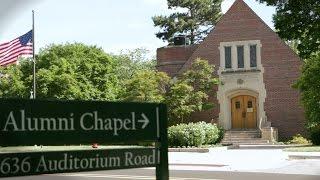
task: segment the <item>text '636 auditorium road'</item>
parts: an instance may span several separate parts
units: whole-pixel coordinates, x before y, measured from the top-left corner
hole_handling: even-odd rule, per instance
[[[87,101],[57,101],[7,100],[1,100],[0,107],[0,145],[12,145],[17,144],[21,145],[48,144],[49,141],[51,145],[65,143],[65,144],[110,142],[127,141],[137,141],[141,140],[148,141],[153,141],[159,138],[159,121],[163,118],[160,114],[165,114],[166,110],[162,104],[157,104],[153,103],[136,105],[132,103],[112,103],[96,101],[89,102]]]

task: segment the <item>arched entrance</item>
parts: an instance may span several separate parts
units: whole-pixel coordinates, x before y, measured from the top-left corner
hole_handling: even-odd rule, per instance
[[[231,100],[231,109],[232,129],[256,129],[257,127],[257,113],[256,98],[252,96],[248,95],[240,95],[233,97]]]

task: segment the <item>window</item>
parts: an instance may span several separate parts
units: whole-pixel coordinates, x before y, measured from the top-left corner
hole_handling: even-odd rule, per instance
[[[250,67],[257,67],[257,56],[256,52],[257,46],[255,45],[250,45]]]
[[[240,72],[259,72],[259,71],[261,67],[261,48],[262,46],[260,40],[248,40],[244,41],[222,42],[220,42],[219,50],[220,52],[220,64],[223,66],[219,67],[218,73],[219,72],[225,73]]]
[[[236,107],[236,109],[240,109],[240,101],[236,101],[235,105]]]
[[[225,48],[224,46],[225,52],[225,68],[228,69],[226,68],[231,68],[232,67],[231,64],[231,46],[226,46]]]
[[[252,108],[253,106],[252,105],[252,101],[248,101],[248,108]]]
[[[238,64],[238,68],[244,68],[244,46],[237,46],[237,52]]]

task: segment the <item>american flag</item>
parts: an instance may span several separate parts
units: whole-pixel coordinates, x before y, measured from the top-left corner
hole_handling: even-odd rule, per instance
[[[29,31],[29,32],[9,42],[8,42],[1,44],[0,45],[0,65],[3,66],[4,66],[17,62],[18,58],[23,55],[31,55],[33,54],[32,39],[32,30]]]

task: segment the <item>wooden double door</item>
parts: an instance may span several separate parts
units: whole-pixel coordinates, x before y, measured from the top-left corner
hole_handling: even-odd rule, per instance
[[[257,115],[256,98],[252,96],[245,95],[241,95],[235,97],[231,99],[231,107],[232,127],[234,129],[256,129],[257,127]]]

